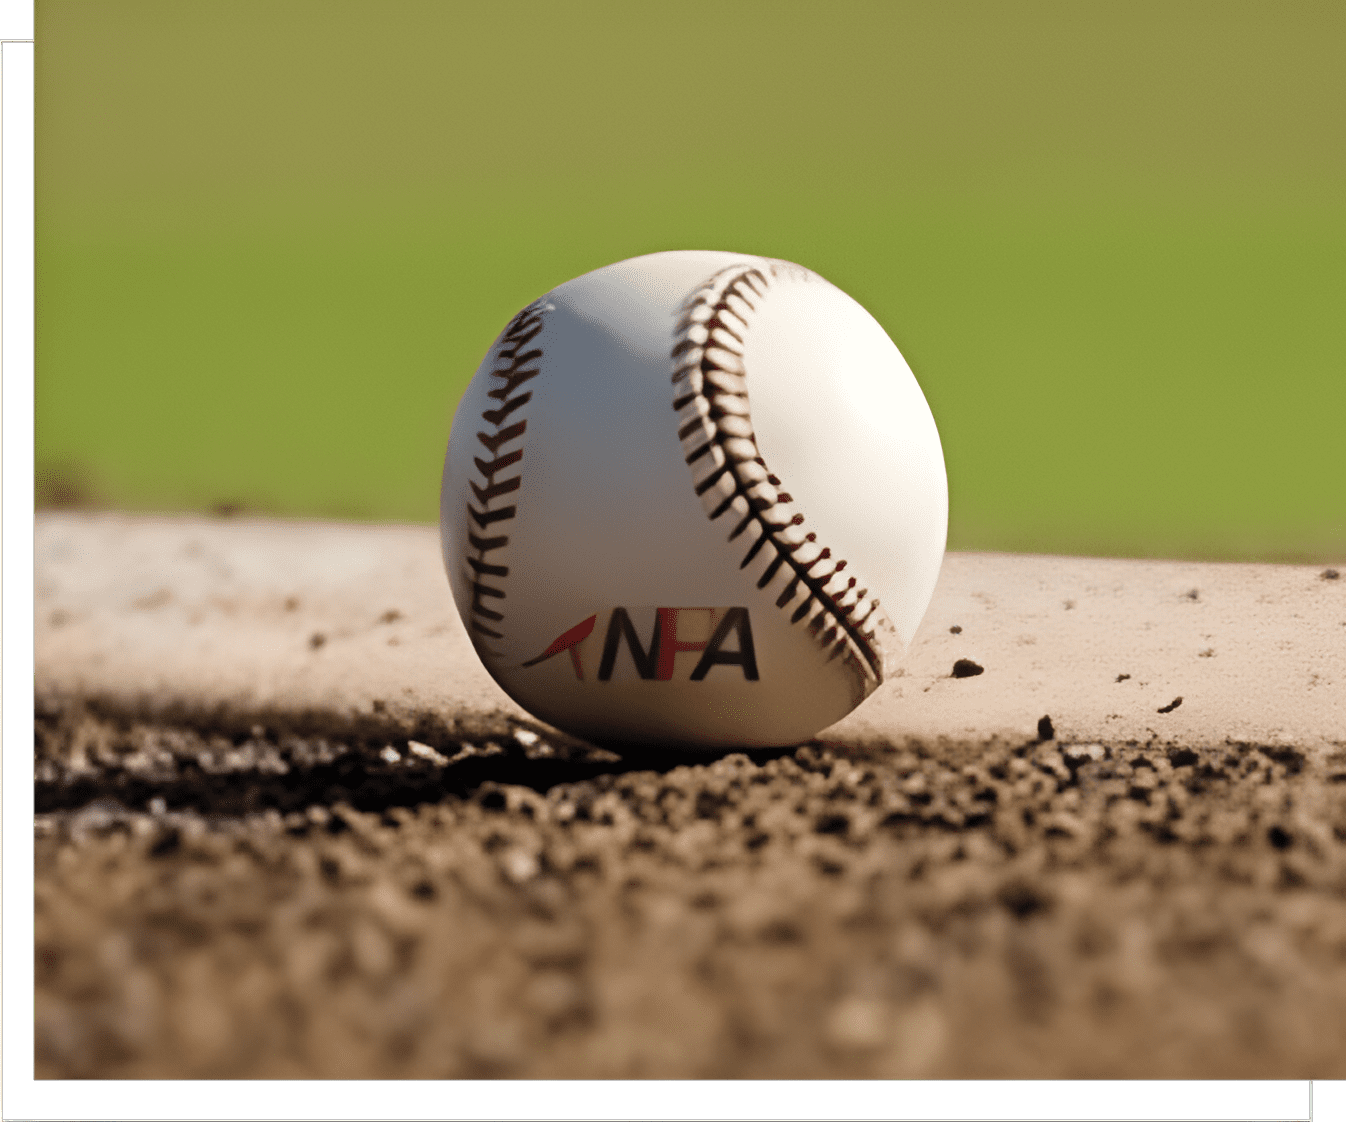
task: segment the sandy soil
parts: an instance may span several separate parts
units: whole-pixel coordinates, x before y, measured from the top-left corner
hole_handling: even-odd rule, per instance
[[[1324,569],[952,555],[903,675],[818,741],[784,751],[688,759],[600,752],[539,725],[508,703],[475,663],[447,596],[433,530],[44,514],[37,537],[36,970],[37,1074],[41,1077],[975,1077],[1344,1078],[1346,1067],[1346,582]],[[985,672],[955,678],[958,658]]]

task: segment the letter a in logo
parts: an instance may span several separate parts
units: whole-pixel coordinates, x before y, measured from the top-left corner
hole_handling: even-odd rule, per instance
[[[691,674],[691,681],[702,681],[713,665],[736,665],[741,667],[745,680],[758,681],[759,677],[751,628],[747,609],[742,607],[729,608],[705,646],[704,653]],[[726,651],[721,648],[731,629],[737,634],[738,651]]]

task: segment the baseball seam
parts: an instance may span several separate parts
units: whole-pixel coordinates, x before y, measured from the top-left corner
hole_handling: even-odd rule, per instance
[[[491,377],[502,381],[487,394],[501,404],[480,414],[491,431],[478,431],[476,437],[492,458],[473,457],[482,482],[470,478],[469,485],[480,509],[467,501],[469,545],[465,573],[471,595],[470,630],[493,639],[503,639],[504,613],[486,602],[498,603],[506,600],[504,582],[510,567],[487,557],[509,545],[509,535],[498,532],[517,515],[516,504],[491,507],[495,500],[513,495],[521,486],[522,472],[500,479],[498,473],[521,462],[524,449],[502,450],[524,436],[528,419],[516,415],[532,398],[532,390],[515,394],[518,389],[540,373],[541,348],[525,349],[542,331],[544,310],[539,300],[520,311],[505,329]]]
[[[747,535],[752,539],[739,568],[745,568],[766,549],[769,559],[756,584],[763,590],[784,570],[788,576],[776,602],[777,609],[791,609],[791,624],[804,624],[832,659],[840,656],[854,663],[876,686],[883,681],[883,658],[876,636],[880,600],[870,597],[854,575],[846,576],[847,563],[816,542],[816,534],[803,530],[804,515],[789,509],[795,501],[767,466],[758,449],[749,410],[747,373],[744,363],[745,340],[760,301],[785,268],[793,279],[812,279],[806,270],[780,262],[761,266],[733,266],[712,276],[689,297],[681,310],[672,350],[674,402],[685,459],[692,471],[695,490],[712,522],[731,512],[738,516],[728,541]]]

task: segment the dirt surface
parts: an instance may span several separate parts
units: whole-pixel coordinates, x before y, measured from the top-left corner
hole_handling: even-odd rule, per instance
[[[44,513],[36,531],[35,959],[36,1073],[41,1078],[387,1078],[495,1077],[1346,1078],[1346,586],[1335,569],[956,554],[948,556],[932,605],[897,678],[817,741],[776,751],[703,758],[597,751],[530,720],[483,672],[451,607],[433,528]]]
[[[383,712],[412,726],[428,713],[469,726],[495,714],[529,719],[482,668],[452,604],[435,527],[45,512],[36,526],[35,649],[38,693],[108,698],[127,711],[245,714],[312,709],[349,718]],[[1310,566],[1227,564],[955,553],[946,556],[931,605],[894,677],[825,735],[850,742],[1014,739],[1050,712],[1062,737],[1123,743],[1157,738],[1189,744],[1222,744],[1227,737],[1322,752],[1346,739],[1346,583]],[[960,660],[981,667],[984,673],[954,677]]]
[[[38,1077],[157,1078],[750,1077],[1343,1078],[1346,1056],[1346,751],[1313,761],[1297,750],[1241,743],[1194,751],[1153,743],[1116,747],[1036,741],[855,747],[818,741],[791,751],[639,766],[520,727],[489,742],[463,742],[428,720],[414,740],[371,723],[342,735],[329,723],[240,727],[152,723],[79,705],[48,705],[39,712],[37,750],[36,1013]]]

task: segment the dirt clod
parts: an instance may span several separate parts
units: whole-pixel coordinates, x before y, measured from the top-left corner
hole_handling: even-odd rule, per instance
[[[979,675],[984,672],[984,667],[969,659],[957,659],[954,664],[951,675],[955,678],[964,678]]]

